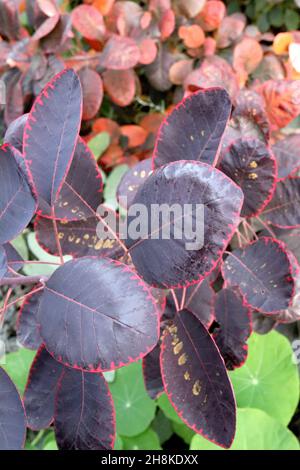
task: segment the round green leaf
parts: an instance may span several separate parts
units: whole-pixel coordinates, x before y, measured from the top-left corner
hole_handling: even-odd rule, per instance
[[[88,142],[88,146],[91,151],[96,159],[98,159],[106,150],[109,146],[110,144],[110,137],[108,133],[106,132],[100,132],[100,133],[96,135]]]
[[[111,172],[106,181],[103,195],[104,197],[105,205],[109,207],[115,211],[118,207],[118,203],[116,194],[117,192],[117,188],[123,176],[128,170],[128,165],[123,164],[114,168]]]
[[[132,437],[122,437],[123,442],[124,446],[124,450],[161,450],[161,448],[158,436],[150,427],[146,431],[139,435]]]
[[[299,450],[299,444],[297,439],[292,432],[280,423],[269,416],[263,411],[256,409],[244,408],[246,409],[238,409],[237,416],[237,428],[236,435],[230,450]],[[198,434],[193,436],[190,448],[192,450],[225,450],[220,447],[208,441]]]
[[[255,408],[260,409],[284,424],[288,424],[292,417],[299,401],[299,377],[297,367],[293,361],[293,354],[291,346],[288,340],[283,335],[273,330],[269,334],[262,336],[254,333],[249,340],[249,351],[248,358],[244,366],[230,373],[230,377],[233,384],[238,407],[243,408]]]
[[[150,399],[145,389],[142,373],[142,364],[138,362],[122,368],[117,371],[116,377],[113,383],[109,384],[112,393],[116,411],[117,432],[122,436],[134,436],[142,433],[149,425],[155,416],[156,405],[154,401]]]
[[[5,361],[1,364],[4,370],[7,372],[17,388],[20,394],[23,395],[26,384],[29,371],[34,357],[37,352],[28,349],[22,348],[15,352],[9,353],[5,356]]]
[[[171,420],[180,424],[184,423],[183,422],[176,412],[168,397],[164,392],[163,394],[161,394],[157,400],[157,403],[160,409],[164,412],[165,416]]]

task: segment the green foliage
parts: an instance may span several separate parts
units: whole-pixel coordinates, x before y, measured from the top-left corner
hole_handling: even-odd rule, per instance
[[[109,146],[110,144],[110,137],[108,133],[106,132],[101,132],[95,136],[88,142],[88,146],[92,152],[96,159],[98,159],[105,151]]]
[[[116,409],[117,431],[121,436],[131,437],[140,434],[148,428],[154,417],[156,408],[155,402],[149,398],[145,390],[142,373],[142,367],[140,362],[138,362],[122,368],[118,370],[114,382],[109,385],[112,393]]]
[[[239,409],[237,415],[237,426],[236,435],[232,446],[230,450],[299,450],[299,443],[293,433],[280,423],[269,416],[263,411],[255,409],[246,408],[244,409]],[[221,448],[198,435],[194,435],[190,448],[192,450],[222,450]]]
[[[26,384],[29,371],[31,365],[36,352],[23,348],[22,348],[15,352],[9,353],[5,356],[5,364],[1,364],[15,384],[21,395],[23,395]]]
[[[299,377],[297,367],[292,360],[292,349],[288,340],[276,331],[273,331],[264,336],[253,334],[249,340],[249,356],[244,366],[230,373],[230,377],[233,384],[238,407],[261,409],[287,426],[294,413],[299,400]]]

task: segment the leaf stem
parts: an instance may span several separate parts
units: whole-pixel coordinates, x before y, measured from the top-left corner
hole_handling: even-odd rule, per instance
[[[180,310],[178,300],[176,295],[174,289],[171,289],[171,293],[173,298],[177,313]]]

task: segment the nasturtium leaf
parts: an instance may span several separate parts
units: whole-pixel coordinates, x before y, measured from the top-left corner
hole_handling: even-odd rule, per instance
[[[103,184],[100,170],[90,150],[83,140],[79,136],[76,146],[72,162],[66,178],[58,195],[54,208],[54,214],[56,218],[71,220],[79,220],[94,216],[98,207],[102,201],[102,190]]]
[[[132,437],[128,437],[122,436],[123,443],[123,449],[126,450],[162,450],[158,436],[156,432],[153,429],[149,428],[141,434]]]
[[[155,402],[149,398],[145,389],[142,373],[142,367],[140,363],[134,363],[117,371],[116,378],[114,382],[110,384],[110,388],[113,398],[116,411],[117,432],[123,436],[131,437],[139,434],[147,429],[154,417],[156,408]]]
[[[200,281],[211,273],[216,265],[238,225],[241,206],[243,202],[243,197],[241,189],[221,172],[202,162],[188,161],[181,161],[172,163],[158,169],[148,177],[144,184],[140,186],[134,199],[132,207],[136,204],[142,205],[147,213],[143,212],[143,230],[137,229],[134,238],[130,238],[132,216],[128,217],[128,232],[129,236],[126,242],[136,269],[146,282],[153,286],[162,288],[181,287]],[[167,206],[167,217],[152,217],[152,207],[162,207]],[[185,230],[188,217],[197,224],[197,229],[192,235],[189,230]],[[137,220],[132,220],[135,225]]]
[[[23,303],[19,312],[16,328],[18,341],[22,344],[23,347],[30,349],[37,350],[42,343],[42,339],[40,335],[39,328],[39,324],[37,316],[38,312],[39,304],[42,294],[42,290],[32,294],[27,295]]]
[[[166,393],[162,393],[157,400],[157,404],[159,408],[163,411],[164,415],[170,420],[179,424],[183,424],[182,420],[177,413],[173,405],[170,401]]]
[[[95,159],[97,160],[105,151],[109,147],[111,138],[109,133],[105,131],[101,132],[100,132],[90,139],[88,143],[88,147],[91,151]]]
[[[162,445],[166,442],[171,438],[173,433],[172,424],[171,422],[166,416],[161,409],[158,409],[154,419],[151,424],[152,429],[156,432],[159,438],[161,445]]]
[[[8,144],[4,144],[0,149],[0,237],[0,244],[6,243],[23,231],[31,220],[35,212],[36,204],[29,185],[22,170],[19,166],[14,156],[15,149]]]
[[[219,88],[211,88],[206,90],[202,90],[187,97],[169,114],[163,122],[160,128],[153,157],[153,164],[156,168],[171,162],[181,160],[195,160],[212,164],[215,160],[219,150],[221,139],[230,115],[231,109],[231,104],[230,99],[225,89]]]
[[[178,435],[185,443],[189,445],[190,444],[193,437],[195,435],[192,429],[191,429],[183,423],[180,423],[180,424],[174,421],[173,423],[172,421],[172,427],[176,435]],[[207,439],[206,442],[208,442]]]
[[[220,168],[223,172],[239,185],[243,191],[244,195],[244,204],[240,216],[251,217],[260,214],[270,201],[273,195],[275,188],[277,172],[276,162],[267,145],[257,139],[245,139],[241,138],[233,142],[227,150],[223,152]]]
[[[107,179],[104,190],[104,197],[105,205],[112,209],[116,210],[118,206],[117,195],[117,189],[121,179],[128,169],[128,165],[122,164],[124,165],[120,165],[113,169]]]
[[[215,293],[213,289],[210,285],[208,277],[202,281],[189,287],[187,287],[186,291],[184,304],[184,308],[192,312],[202,323],[206,328],[210,327],[214,319],[214,315]],[[181,288],[175,291],[180,306],[181,303],[183,292]]]
[[[2,365],[3,369],[7,372],[17,388],[20,394],[23,395],[26,384],[28,373],[34,358],[35,352],[31,350],[23,348],[21,348],[17,351],[6,354],[5,359],[5,364]]]
[[[77,370],[65,368],[57,390],[55,408],[54,427],[58,447],[62,450],[108,450],[113,449],[115,437],[115,417],[114,408],[111,395],[105,379],[101,373],[93,374]]]
[[[272,150],[277,162],[278,168],[278,179],[281,180],[293,175],[300,167],[299,154],[300,136],[296,133],[287,136],[278,141],[272,146]]]
[[[226,287],[217,293],[215,305],[215,318],[219,326],[214,332],[213,337],[225,362],[227,369],[231,370],[236,368],[242,366],[246,359],[248,348],[246,343],[251,333],[251,324],[250,309],[244,304],[240,294]]]
[[[14,147],[21,152],[22,152],[23,146],[23,136],[25,125],[27,121],[29,114],[24,114],[11,122],[6,131],[4,138],[4,143],[8,143],[12,145]]]
[[[26,412],[28,427],[33,430],[40,430],[49,427],[53,420],[54,416],[55,398],[58,386],[64,370],[64,366],[58,362],[51,356],[43,345],[39,349],[35,357],[30,370],[24,396],[24,404]]]
[[[238,286],[247,304],[253,308],[266,313],[273,313],[286,308],[290,305],[294,292],[294,286],[295,282],[292,276],[292,269],[291,260],[286,251],[283,244],[277,240],[267,237],[262,237],[257,241],[253,242],[242,249],[237,249],[228,255],[222,267],[223,276],[227,284],[233,287]]]
[[[147,392],[152,399],[156,399],[163,391],[163,385],[161,376],[160,365],[160,341],[151,352],[143,358],[142,364],[143,366],[143,374],[145,385]]]
[[[77,140],[81,120],[82,94],[79,78],[71,68],[58,74],[49,82],[41,93],[36,99],[32,108],[25,126],[24,133],[23,149],[25,161],[38,197],[42,200],[43,206],[51,206],[55,203],[57,195],[61,187],[71,163]]]
[[[224,363],[213,340],[204,326],[192,313],[186,310],[181,310],[176,316],[165,332],[162,342],[161,357],[161,367],[164,386],[169,397],[178,414],[187,425],[196,432],[226,448],[230,447],[235,433],[235,401],[232,388],[226,370]]]
[[[7,271],[7,256],[4,247],[0,246],[0,279],[2,279],[5,275]]]
[[[51,255],[40,246],[37,240],[35,232],[29,232],[27,236],[27,243],[31,253],[38,260],[42,261],[42,264],[29,263],[24,265],[23,270],[25,274],[29,276],[33,275],[50,276],[58,267],[61,264],[60,257]],[[72,257],[68,255],[63,256],[64,262],[69,261]]]
[[[98,217],[91,217],[85,220],[71,221],[66,223],[62,221],[57,221],[57,226],[61,249],[64,255],[71,255],[76,258],[86,256],[98,256],[103,255],[115,258],[121,256],[124,252],[116,238],[112,238],[100,239],[97,235],[97,226],[102,223]],[[38,242],[43,249],[54,255],[58,256],[58,250],[53,227],[53,221],[43,217],[37,217],[35,221],[35,230]],[[117,214],[107,208],[107,212],[117,219]]]
[[[237,409],[237,426],[236,435],[230,450],[273,450],[277,451],[282,450],[299,450],[299,444],[295,435],[288,429],[280,423],[264,412],[258,409],[251,408]],[[223,450],[214,444],[209,442],[198,435],[194,435],[190,448],[192,450]]]
[[[40,332],[47,349],[55,358],[67,365],[84,370],[97,371],[111,370],[131,362],[146,355],[157,343],[159,335],[159,314],[154,300],[149,289],[130,267],[106,258],[85,258],[71,261],[59,267],[46,283],[39,309]]]
[[[296,364],[293,363],[292,349],[289,341],[282,335],[275,330],[265,335],[252,334],[248,342],[249,346],[249,351],[248,358],[244,366],[229,373],[233,384],[238,406],[244,408],[248,407],[261,409],[285,425],[289,423],[296,409],[299,399],[299,378]]]
[[[291,228],[300,227],[300,214],[299,210],[300,192],[300,177],[294,177],[292,178],[288,178],[283,181],[278,182],[272,199],[262,214],[262,218],[270,224],[280,228]]]
[[[118,186],[117,191],[117,195],[118,201],[121,206],[125,208],[129,207],[133,201],[133,200],[138,189],[148,176],[153,173],[152,166],[152,160],[149,158],[138,163],[127,171],[123,176]]]
[[[0,367],[0,450],[21,450],[24,445],[26,433],[26,418],[22,402],[15,386],[13,382],[6,372]]]

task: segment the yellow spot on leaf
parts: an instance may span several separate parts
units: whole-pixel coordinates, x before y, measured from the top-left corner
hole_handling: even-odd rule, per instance
[[[190,375],[188,371],[187,370],[184,374],[184,378],[186,381],[190,381]]]
[[[180,356],[179,356],[178,360],[178,364],[179,366],[184,365],[187,361],[187,357],[185,353],[184,353]]]
[[[181,351],[183,347],[183,342],[179,342],[176,346],[175,344],[173,351],[175,355],[179,354]]]
[[[248,176],[248,178],[254,180],[258,178],[256,177],[258,177],[256,173],[250,173]]]
[[[257,168],[258,165],[257,164],[255,161],[252,161],[249,165],[250,168]]]
[[[198,379],[194,384],[192,390],[193,395],[197,396],[199,395],[201,391],[201,387],[200,382]]]

